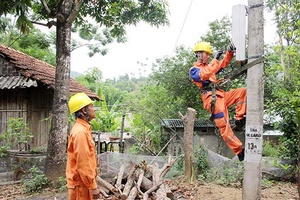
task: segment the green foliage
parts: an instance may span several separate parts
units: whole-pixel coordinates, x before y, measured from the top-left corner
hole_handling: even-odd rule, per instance
[[[213,168],[208,174],[206,180],[207,181],[215,182],[221,185],[226,186],[232,185],[241,186],[243,178],[243,163],[238,161],[234,161],[236,162],[226,162],[224,163],[220,166],[216,168]]]
[[[94,68],[90,68],[83,74],[85,75],[78,76],[74,79],[79,82],[91,90],[91,91],[95,92],[99,91],[98,90],[101,86],[101,81],[103,77],[102,73],[100,69],[96,67],[92,67]]]
[[[261,182],[262,187],[265,188],[269,188],[273,186],[274,182],[274,181],[263,178]]]
[[[12,149],[24,150],[28,150],[27,144],[33,136],[29,129],[28,125],[23,121],[23,118],[10,118],[7,123],[8,123],[8,127],[7,131],[0,135],[0,141],[2,145],[0,149],[0,157],[2,157],[7,155],[7,150]]]
[[[231,22],[228,16],[226,16],[221,19],[222,20],[216,20],[212,22],[209,23],[209,29],[205,35],[201,37],[201,40],[204,41],[210,42],[212,46],[215,51],[220,50],[226,50],[228,45],[230,42],[229,38],[231,29]]]
[[[54,188],[59,188],[59,189],[61,192],[66,191],[67,191],[67,184],[66,177],[64,176],[62,176],[58,178],[58,184],[54,186],[56,187]]]
[[[131,146],[129,152],[131,153],[129,154],[138,155],[141,149],[141,146],[139,144],[135,144]]]
[[[299,151],[298,140],[298,134],[294,134],[289,137],[284,137],[280,138],[279,155],[280,158],[287,159],[297,160]]]
[[[140,20],[155,26],[167,25],[168,21],[167,17],[168,11],[168,5],[166,1],[150,0],[146,2],[142,1],[137,2],[133,0],[107,1],[102,0],[98,1],[91,1],[85,0],[81,3],[77,1],[70,1],[62,5],[60,1],[46,1],[47,6],[49,9],[50,13],[45,12],[46,10],[40,2],[31,0],[23,1],[18,1],[2,0],[0,3],[0,16],[5,16],[9,14],[16,15],[16,26],[23,33],[29,33],[29,29],[33,28],[33,23],[41,21],[43,22],[48,21],[45,25],[50,28],[55,22],[57,16],[67,15],[71,13],[58,13],[61,12],[60,6],[64,6],[68,5],[74,8],[78,6],[79,13],[75,17],[74,24],[72,27],[72,31],[77,33],[84,41],[74,41],[72,47],[72,51],[82,46],[87,46],[89,49],[89,55],[92,56],[97,53],[104,55],[107,53],[106,45],[113,42],[115,37],[117,42],[126,42],[126,32],[125,27],[132,24],[136,25]]]
[[[160,93],[154,93],[157,97],[152,97],[153,99],[162,100],[166,104],[159,104],[165,106],[164,110],[167,108],[172,108],[166,113],[170,118],[177,117],[177,112],[180,111],[185,112],[187,107],[191,107],[197,110],[197,116],[200,116],[202,113],[202,103],[200,99],[200,94],[199,90],[191,81],[189,77],[189,70],[192,66],[195,59],[191,48],[186,48],[182,46],[176,49],[176,55],[170,57],[166,57],[161,59],[157,59],[151,78],[153,81],[147,88],[151,88],[157,87],[160,89]],[[159,94],[162,93],[162,96]],[[164,93],[161,92],[164,91]]]
[[[151,121],[146,119],[145,116],[143,116],[139,114],[135,114],[134,117],[133,121],[131,123],[131,130],[138,139],[144,143],[142,144],[138,144],[139,148],[139,151],[142,147],[139,145],[145,145],[149,148],[154,152],[157,152],[157,150],[160,150],[162,144],[164,144],[161,140],[160,129],[159,125],[156,123],[151,123]]]
[[[198,176],[198,181],[202,182],[207,178],[209,171],[209,170],[208,151],[202,146],[198,146],[200,147],[196,149],[194,153],[195,157],[195,174],[199,175]],[[179,155],[176,161],[175,167],[177,170],[178,171],[184,171],[184,155]]]
[[[40,192],[45,188],[50,185],[51,181],[43,174],[41,173],[37,167],[33,167],[29,169],[29,175],[30,175],[29,179],[23,179],[23,189],[24,193],[29,193]]]
[[[133,78],[131,81],[128,74],[123,75],[125,76],[120,76],[117,78],[112,79],[110,80],[111,79],[106,80],[106,83],[110,83],[113,86],[121,91],[125,91],[129,93],[130,92],[134,91],[135,87],[135,83]]]
[[[14,25],[15,22],[8,18],[0,18],[0,24],[2,24],[3,29],[0,29],[0,43],[4,44],[25,53],[40,60],[42,60],[52,65],[56,66],[55,54],[51,44],[53,43],[49,36],[42,32],[38,29],[33,29],[28,33],[24,34],[19,32],[19,31]]]
[[[198,175],[198,179],[200,178],[202,180],[206,178],[209,171],[208,150],[207,152],[207,149],[202,146],[201,146],[195,150],[195,156],[196,172]]]
[[[183,154],[178,156],[175,164],[175,168],[179,171],[184,171],[184,155]]]
[[[271,141],[267,140],[264,140],[263,143],[263,151],[262,155],[266,157],[278,157],[279,153],[278,149],[278,145],[274,145]]]
[[[116,130],[120,127],[121,123],[121,114],[118,112],[116,110],[118,103],[117,101],[113,106],[112,106],[110,110],[108,108],[105,99],[104,95],[102,94],[102,90],[100,89],[99,88],[98,93],[99,97],[104,100],[101,102],[95,103],[95,105],[100,104],[101,104],[101,108],[99,107],[97,107],[96,118],[91,121],[91,124],[93,128],[93,130],[97,131],[106,132],[111,132]]]
[[[266,67],[265,90],[267,94],[265,100],[266,113],[267,113],[271,116],[281,117],[281,120],[275,124],[278,129],[284,132],[284,138],[281,139],[279,154],[281,158],[297,159],[299,150],[298,144],[300,116],[299,105],[299,96],[300,59],[299,55],[300,45],[300,34],[299,27],[300,19],[299,2],[295,0],[280,1],[276,0],[269,0],[265,3],[269,9],[275,12],[275,16],[274,20],[277,27],[277,31],[279,39],[278,45],[268,50],[267,62],[265,63]]]

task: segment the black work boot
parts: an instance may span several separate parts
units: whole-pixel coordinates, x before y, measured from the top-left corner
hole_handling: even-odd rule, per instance
[[[244,154],[245,156],[244,151],[244,147],[241,152],[237,155],[239,160],[239,161],[243,161],[244,159]]]
[[[235,120],[235,124],[237,129],[240,130],[242,130],[246,123],[246,118],[245,117],[240,120]]]

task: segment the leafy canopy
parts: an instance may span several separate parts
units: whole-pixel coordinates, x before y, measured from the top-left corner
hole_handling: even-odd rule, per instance
[[[50,28],[56,25],[55,19],[62,20],[68,17],[70,18],[74,16],[63,16],[58,10],[67,3],[71,3],[73,8],[78,7],[79,11],[78,15],[76,16],[71,30],[78,33],[80,37],[87,41],[86,43],[74,42],[72,49],[73,50],[81,46],[87,46],[90,50],[89,55],[92,56],[96,53],[106,54],[108,50],[103,47],[112,42],[114,37],[119,42],[125,42],[126,28],[127,25],[136,25],[141,21],[157,27],[163,25],[168,25],[168,3],[164,0],[141,0],[137,1],[133,0],[92,0],[73,1],[49,0],[43,0],[39,1],[31,0],[21,0],[19,1],[3,0],[0,3],[0,16],[5,16],[9,14],[13,14],[17,16],[16,25],[19,30],[23,33],[29,33],[29,30],[32,29],[34,24],[44,25]]]

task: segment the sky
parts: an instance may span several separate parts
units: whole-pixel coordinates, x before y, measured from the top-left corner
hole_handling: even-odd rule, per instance
[[[118,77],[127,74],[131,77],[147,76],[151,71],[151,67],[155,60],[167,56],[172,56],[177,45],[184,45],[192,48],[208,30],[208,24],[213,21],[222,19],[225,15],[231,18],[232,6],[240,4],[244,5],[248,5],[248,0],[231,0],[227,1],[219,0],[211,0],[207,1],[199,0],[168,0],[170,15],[169,14],[170,26],[156,28],[141,22],[135,26],[128,26],[126,30],[127,32],[127,43],[114,43],[107,46],[109,50],[106,55],[96,54],[91,59],[87,54],[87,48],[80,48],[72,52],[71,57],[71,70],[81,73],[85,73],[90,68],[97,67],[102,71],[104,80]],[[268,23],[265,23],[265,43],[272,43],[275,39],[275,31],[274,24],[271,20],[271,14],[266,12],[264,14]],[[146,64],[143,67],[140,63]]]

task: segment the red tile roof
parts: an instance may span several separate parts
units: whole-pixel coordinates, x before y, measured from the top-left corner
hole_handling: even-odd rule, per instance
[[[37,59],[19,51],[6,46],[0,44],[0,54],[6,58],[8,62],[12,63],[20,73],[24,76],[38,81],[50,86],[50,87],[54,89],[55,81],[55,67],[43,61]],[[90,97],[93,99],[100,100],[100,98],[93,92],[73,79],[71,77],[70,79],[70,93],[84,92]]]

